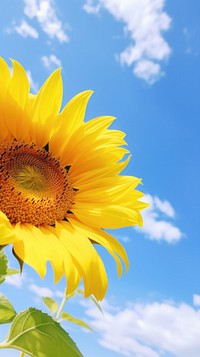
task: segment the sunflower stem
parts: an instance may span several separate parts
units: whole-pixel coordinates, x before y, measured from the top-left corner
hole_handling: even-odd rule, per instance
[[[0,345],[0,349],[8,348],[7,347],[7,343],[5,342],[1,342]]]
[[[65,293],[60,305],[58,309],[57,313],[55,317],[55,319],[57,322],[61,314],[65,304],[67,300],[67,296],[66,293]]]
[[[25,355],[25,354],[22,350],[22,353],[21,351],[19,357],[24,357]]]

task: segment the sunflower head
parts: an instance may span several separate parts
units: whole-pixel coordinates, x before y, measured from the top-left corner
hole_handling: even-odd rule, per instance
[[[94,246],[95,243],[104,246],[115,260],[119,277],[122,272],[122,260],[128,270],[128,258],[122,245],[111,235],[105,232],[104,228],[118,228],[142,224],[141,210],[148,205],[139,200],[143,195],[140,191],[136,190],[136,186],[141,183],[141,179],[131,176],[125,176],[121,173],[128,163],[130,158],[123,132],[109,128],[115,118],[108,116],[97,117],[85,123],[84,119],[87,103],[93,91],[86,91],[75,95],[60,113],[62,98],[62,80],[59,68],[50,76],[36,95],[30,94],[30,86],[24,69],[17,61],[13,61],[13,71],[11,76],[8,66],[4,60],[0,58],[0,221],[0,245],[13,244],[14,255],[21,261],[31,265],[43,278],[46,272],[46,264],[49,260],[53,268],[56,282],[65,274],[67,282],[67,293],[72,293],[83,279],[85,296],[93,294],[100,300],[104,297],[107,287],[107,277],[104,265]]]

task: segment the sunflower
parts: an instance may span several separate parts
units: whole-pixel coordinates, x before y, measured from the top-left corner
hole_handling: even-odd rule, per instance
[[[28,264],[35,269],[42,278],[46,275],[46,261],[51,263],[54,273],[55,283],[65,274],[67,283],[67,294],[72,293],[83,279],[84,284],[84,293],[86,297],[92,294],[100,301],[105,295],[108,281],[104,264],[93,245],[100,244],[115,258],[119,277],[122,273],[122,261],[128,270],[129,263],[125,250],[119,242],[104,230],[142,224],[141,210],[147,205],[139,200],[144,194],[135,189],[142,179],[130,176],[120,176],[121,172],[129,162],[129,152],[125,147],[124,132],[108,129],[115,118],[110,116],[103,116],[84,122],[85,111],[92,91],[88,90],[78,94],[60,111],[62,96],[62,81],[60,69],[53,72],[36,95],[30,94],[30,85],[25,70],[17,61],[12,60],[13,70],[11,76],[8,65],[0,58],[0,224],[0,246],[13,245],[13,253],[20,262]]]

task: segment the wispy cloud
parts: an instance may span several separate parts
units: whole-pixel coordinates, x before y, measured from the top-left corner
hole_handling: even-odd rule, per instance
[[[103,306],[104,314],[103,316],[96,308],[91,305],[86,309],[86,313],[90,318],[90,325],[99,333],[100,337],[98,341],[105,348],[118,353],[123,356],[148,357],[159,357],[165,353],[169,353],[176,357],[200,357],[200,341],[198,332],[200,329],[200,311],[185,303],[176,304],[172,302],[134,303],[129,303],[124,307],[117,307],[108,304]]]
[[[140,60],[136,62],[134,67],[133,72],[136,76],[144,80],[150,84],[152,84],[157,81],[160,77],[164,75],[164,73],[161,69],[161,65],[150,60],[142,59]]]
[[[124,243],[127,243],[131,241],[131,239],[126,235],[116,235],[116,238],[120,241]]]
[[[30,19],[36,19],[38,22],[43,32],[47,34],[49,38],[54,39],[52,38],[57,38],[59,42],[64,43],[62,42],[66,42],[70,39],[69,38],[64,29],[61,20],[58,18],[53,0],[24,0],[25,7],[24,8],[24,14]]]
[[[144,198],[144,201],[149,203],[151,205],[143,211],[143,217],[144,223],[143,227],[137,230],[137,231],[146,235],[146,237],[152,240],[160,241],[163,240],[169,243],[174,243],[179,241],[184,236],[180,229],[176,226],[173,221],[175,218],[175,212],[173,207],[168,201],[159,199],[158,197],[147,194]]]
[[[51,70],[58,67],[62,66],[61,60],[56,56],[57,55],[52,54],[49,56],[42,56],[41,60],[42,60],[43,65],[48,69],[52,69]]]
[[[56,290],[54,294],[56,297],[63,298],[64,294],[65,293],[59,290]]]
[[[36,39],[40,36],[39,35],[35,28],[31,26],[24,20],[22,20],[20,24],[20,25],[14,27],[15,31],[23,37],[31,37],[35,39]]]
[[[198,29],[185,27],[183,30],[183,35],[185,43],[185,53],[188,55],[199,56],[200,51],[199,50],[199,31],[197,30]]]
[[[54,294],[52,290],[46,287],[41,287],[35,284],[30,284],[29,286],[29,290],[33,292],[35,294],[40,297],[49,296],[47,297],[52,297],[53,295]]]
[[[6,283],[13,286],[17,288],[21,288],[23,284],[25,276],[24,277],[24,272],[22,276],[22,274],[16,274],[9,276],[6,277]]]
[[[87,13],[92,14],[98,14],[100,12],[101,8],[101,4],[99,3],[96,5],[93,4],[93,0],[87,0],[85,4],[83,6],[84,9]]]
[[[28,287],[28,289],[32,292],[38,297],[47,297],[45,296],[51,297],[55,296],[53,297],[63,298],[64,293],[63,292],[59,290],[55,290],[55,291],[47,287],[42,287],[33,283],[31,283]]]
[[[168,14],[164,10],[165,0],[125,0],[121,1],[117,0],[99,0],[96,5],[93,0],[86,0],[86,1],[83,7],[86,12],[90,14],[99,14],[101,9],[105,9],[110,12],[117,21],[122,21],[124,24],[124,33],[129,36],[131,41],[129,46],[119,54],[118,58],[121,64],[133,66],[133,74],[151,84],[157,81],[164,73],[162,66],[162,62],[168,59],[171,53],[171,49],[163,36],[163,32],[170,30],[171,20]]]

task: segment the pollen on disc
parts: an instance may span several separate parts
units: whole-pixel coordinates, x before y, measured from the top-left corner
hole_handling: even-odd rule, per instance
[[[59,161],[54,158],[51,154],[44,149],[40,148],[33,144],[29,144],[14,140],[11,142],[6,142],[0,143],[0,210],[6,214],[12,224],[19,223],[28,223],[36,226],[43,225],[54,225],[56,220],[63,220],[73,204],[74,192],[66,169],[61,167]]]

